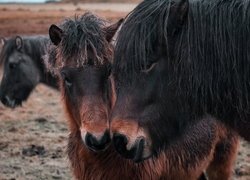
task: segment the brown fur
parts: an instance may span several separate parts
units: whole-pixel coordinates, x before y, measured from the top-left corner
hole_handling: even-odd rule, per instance
[[[95,134],[101,133],[105,131],[105,130],[109,128],[109,124],[107,121],[110,109],[105,103],[100,100],[97,101],[99,102],[93,102],[97,99],[95,98],[90,98],[92,97],[85,98],[81,98],[80,102],[85,102],[81,104],[80,112],[75,112],[79,110],[78,108],[72,108],[68,98],[64,91],[63,83],[59,83],[61,84],[61,89],[65,111],[70,119],[75,123],[69,123],[70,130],[72,131],[79,130],[79,128],[83,128],[89,132],[95,132]],[[96,120],[97,118],[98,122]]]
[[[233,177],[231,177],[235,160],[236,160],[238,147],[239,142],[239,138],[234,133],[226,131],[225,134],[224,138],[222,137],[220,138],[224,139],[218,143],[215,148],[214,160],[212,162],[209,166],[207,170],[207,174],[208,174],[210,179],[215,180],[228,180],[232,178]],[[222,131],[222,129],[218,129],[218,131]]]
[[[68,145],[68,156],[76,179],[83,180],[154,180],[162,179],[177,180],[197,180],[211,162],[210,170],[219,172],[215,174],[228,174],[228,169],[232,168],[233,158],[228,158],[237,151],[233,148],[237,141],[235,137],[235,141],[231,142],[228,138],[228,133],[232,138],[236,135],[229,133],[225,127],[217,123],[217,121],[209,117],[203,119],[193,126],[190,126],[181,138],[168,145],[157,157],[153,157],[138,164],[123,158],[115,151],[112,145],[108,146],[105,151],[94,152],[85,146],[82,129],[84,129],[94,135],[101,133],[110,128],[109,119],[110,110],[116,99],[114,95],[109,99],[112,103],[104,102],[103,97],[99,94],[98,90],[103,91],[98,87],[99,80],[97,77],[93,77],[88,73],[98,76],[93,66],[96,65],[99,67],[105,65],[105,60],[111,60],[111,47],[104,50],[102,48],[108,46],[108,41],[103,37],[95,37],[95,40],[104,39],[103,47],[99,48],[94,48],[92,43],[89,44],[93,51],[92,53],[88,52],[88,44],[81,44],[86,51],[82,52],[83,49],[78,47],[79,51],[74,58],[69,53],[70,49],[63,43],[59,42],[58,36],[62,35],[60,28],[53,26],[50,29],[50,35],[53,40],[56,47],[52,47],[52,51],[56,51],[49,60],[52,70],[56,72],[59,76],[63,67],[71,67],[82,68],[81,77],[73,78],[69,76],[66,77],[75,82],[74,87],[79,87],[75,91],[79,91],[77,94],[67,91],[67,79],[61,77],[61,90],[66,113],[68,114],[68,120],[70,133]],[[148,132],[140,130],[139,125],[132,123],[123,123],[119,122],[112,126],[112,130],[116,130],[133,131],[130,135],[132,137],[139,132],[146,136]],[[79,45],[83,42],[78,42],[78,38],[73,42],[68,42],[71,48],[76,48],[75,44]],[[66,33],[61,37],[65,38],[66,34],[74,35],[72,28],[66,28]],[[228,148],[225,149],[217,148],[228,139]],[[76,18],[75,22],[79,25],[77,31],[82,27],[83,22]],[[85,28],[81,28],[78,35],[83,36]],[[81,92],[87,88],[91,88],[85,95]],[[97,28],[98,32],[103,35],[103,29]],[[91,17],[98,20],[91,15],[87,14],[87,19]],[[91,70],[83,68],[87,65]],[[81,86],[84,80],[86,86]],[[222,159],[220,154],[226,154]],[[74,22],[68,20],[69,25]],[[85,75],[90,79],[84,79]],[[114,91],[114,85],[110,88]],[[87,84],[89,82],[98,84]],[[95,97],[91,97],[94,92]],[[213,166],[217,169],[212,170]],[[69,35],[68,39],[72,40]],[[93,62],[88,61],[93,60]]]
[[[109,124],[107,122],[109,112],[109,108],[107,108],[106,104],[103,102],[98,101],[98,102],[92,102],[91,98],[89,99],[84,98],[83,100],[82,98],[82,102],[84,102],[82,105],[80,115],[81,113],[81,127],[86,127],[84,128],[91,132],[101,133],[105,131],[105,130],[109,128]],[[93,98],[93,101],[94,101],[95,98]]]
[[[147,132],[143,132],[142,128],[140,128],[139,124],[137,122],[130,120],[115,120],[115,121],[111,123],[111,130],[113,133],[118,132],[124,134],[126,133],[126,136],[132,138],[136,136],[141,136],[146,137]]]
[[[118,179],[125,180],[129,179],[134,180],[155,180],[159,179],[180,180],[186,179],[187,180],[197,180],[203,171],[209,167],[208,172],[209,179],[216,179],[214,174],[221,174],[220,179],[230,179],[231,175],[231,172],[237,150],[238,139],[237,135],[230,131],[225,127],[213,119],[207,118],[202,121],[202,124],[199,124],[197,129],[169,147],[164,152],[160,153],[159,157],[154,157],[137,164],[130,160],[123,159],[122,157],[115,152],[111,145],[106,151],[98,153],[93,152],[87,149],[82,142],[79,130],[71,131],[69,139],[68,150],[68,154],[75,177],[80,180],[99,180]],[[201,138],[201,142],[197,141],[194,142],[194,138],[198,136],[200,132],[206,130],[208,121],[215,131],[211,136],[211,141],[204,142]],[[196,149],[203,146],[203,143],[208,144],[209,149],[202,150]],[[224,143],[228,144],[226,149],[218,149],[218,146]],[[197,156],[193,157],[191,151],[197,151]],[[69,123],[73,126],[74,122],[70,118]],[[220,157],[223,153],[223,159]]]

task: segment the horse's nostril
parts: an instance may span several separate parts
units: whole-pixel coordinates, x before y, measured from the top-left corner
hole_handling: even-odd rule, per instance
[[[111,139],[108,131],[106,131],[102,137],[103,138],[98,139],[94,136],[89,133],[86,134],[85,141],[86,144],[91,150],[96,151],[100,151],[106,149],[111,141]]]
[[[2,95],[1,100],[4,105],[7,105],[8,104],[8,100],[6,96],[3,96]]]
[[[141,139],[137,141],[136,145],[135,156],[134,155],[133,159],[135,162],[140,162],[142,159],[144,149],[144,145],[145,141],[142,137]]]
[[[127,151],[126,146],[128,142],[128,140],[125,135],[120,134],[116,133],[118,134],[114,134],[113,138],[113,142],[116,149],[120,154],[123,154],[123,152]]]
[[[111,140],[110,136],[109,131],[106,131],[104,134],[104,135],[101,140],[100,142],[101,146],[102,144],[105,145],[111,142]]]
[[[86,137],[86,143],[90,145],[96,144],[97,142],[95,141],[97,141],[91,134],[87,133],[85,139]]]
[[[14,108],[18,105],[22,104],[20,103],[18,104],[17,100],[15,99],[11,99],[9,96],[5,95],[7,96],[2,96],[1,98],[1,102],[6,106],[11,107],[9,108]]]
[[[133,143],[133,147],[132,145],[131,149],[127,149],[128,140],[126,136],[121,134],[114,134],[113,139],[113,141],[115,148],[119,154],[120,153],[124,158],[131,159],[132,159],[136,162],[139,162],[143,160],[143,154],[145,141],[144,138],[139,138],[134,142]]]
[[[2,98],[1,96],[1,101],[6,101],[6,97],[4,95]]]

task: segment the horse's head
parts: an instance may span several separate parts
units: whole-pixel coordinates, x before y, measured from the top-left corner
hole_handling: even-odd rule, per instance
[[[2,41],[3,47],[1,51],[0,61],[3,65],[3,76],[0,88],[0,97],[3,104],[12,108],[22,104],[23,101],[27,99],[29,95],[40,79],[40,72],[37,66],[31,56],[31,47],[21,37],[17,36],[17,37]]]
[[[50,37],[53,44],[49,49],[48,65],[50,69],[60,77],[61,89],[63,99],[69,118],[71,132],[80,132],[84,144],[90,149],[95,151],[104,150],[109,145],[111,140],[109,126],[109,114],[111,106],[111,85],[109,77],[111,70],[111,64],[113,57],[113,48],[110,42],[120,25],[122,21],[110,26],[106,27],[104,21],[89,13],[88,13],[74,20],[67,20],[60,26],[52,25],[49,30]]]
[[[124,24],[119,34],[116,46],[114,62],[114,78],[116,93],[116,101],[112,113],[111,128],[115,148],[124,157],[139,162],[159,153],[169,142],[174,140],[182,129],[184,121],[175,119],[177,113],[181,112],[185,115],[181,110],[182,106],[178,102],[179,97],[176,90],[176,86],[173,75],[174,69],[171,69],[171,60],[174,51],[175,41],[179,35],[180,28],[187,14],[188,3],[183,0],[178,3],[165,1],[158,1],[144,1],[132,12]]]

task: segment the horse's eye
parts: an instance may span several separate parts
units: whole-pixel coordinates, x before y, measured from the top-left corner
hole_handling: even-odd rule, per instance
[[[141,70],[141,72],[146,73],[150,72],[157,64],[155,61],[154,63],[148,64],[145,68]]]
[[[64,78],[64,82],[67,87],[71,87],[72,85],[72,83],[70,79],[66,77]]]
[[[61,72],[61,76],[63,80],[66,87],[71,87],[72,86],[72,82],[70,78],[69,78],[65,72]]]
[[[17,63],[15,62],[10,62],[9,65],[9,69],[15,69],[17,67]]]

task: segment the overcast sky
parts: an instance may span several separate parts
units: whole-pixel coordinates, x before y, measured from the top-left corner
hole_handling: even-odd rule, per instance
[[[49,0],[0,0],[0,3],[43,3]]]

